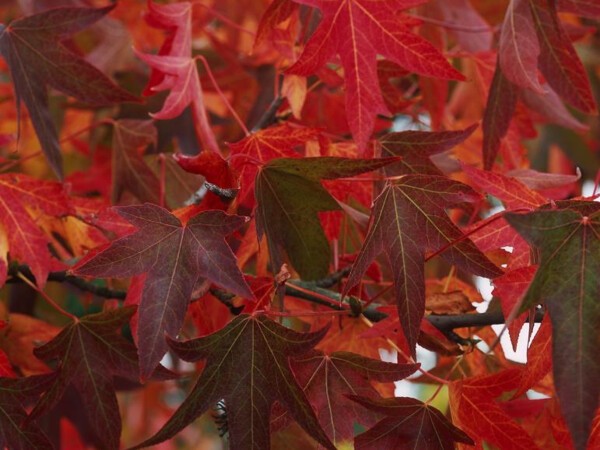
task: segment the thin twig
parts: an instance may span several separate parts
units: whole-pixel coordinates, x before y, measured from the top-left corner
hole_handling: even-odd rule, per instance
[[[283,102],[284,98],[279,95],[275,97],[269,107],[254,126],[250,132],[255,132],[268,127],[275,121],[277,111]]]

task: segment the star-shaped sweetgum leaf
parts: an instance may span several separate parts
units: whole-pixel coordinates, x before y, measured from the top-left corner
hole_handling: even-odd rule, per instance
[[[73,274],[100,277],[128,277],[146,273],[139,309],[138,343],[140,359],[140,377],[145,380],[150,375],[168,349],[165,336],[176,336],[182,325],[194,289],[203,279],[207,279],[235,294],[251,299],[253,295],[237,266],[235,257],[224,238],[246,222],[246,217],[228,215],[224,212],[213,210],[200,213],[184,224],[175,216],[157,205],[146,204],[137,206],[116,207],[116,212],[139,229],[135,232],[114,241],[110,247],[98,250],[87,256],[72,269]]]
[[[183,403],[157,434],[134,448],[139,448],[157,444],[172,437],[202,414],[214,406],[217,401],[224,399],[226,405],[230,448],[264,450],[270,448],[270,424],[271,408],[276,400],[281,404],[307,433],[327,449],[336,449],[320,425],[290,366],[290,359],[308,353],[325,335],[327,328],[311,333],[300,333],[284,327],[264,316],[241,314],[219,331],[207,336],[185,342],[169,341],[170,346],[177,355],[187,361],[206,360],[203,371],[191,392]]]
[[[378,416],[372,412],[361,407],[355,402],[348,399],[347,395],[357,395],[368,398],[376,398],[380,396],[371,384],[372,381],[385,382],[390,382],[404,379],[418,369],[419,364],[395,364],[369,358],[351,352],[336,352],[330,355],[326,355],[319,351],[314,351],[306,355],[292,359],[292,368],[298,382],[302,387],[317,414],[320,423],[334,444],[339,445],[344,441],[351,441],[354,435],[354,423],[357,422],[365,426],[372,426],[377,422]]]
[[[377,65],[377,55],[379,54],[412,72],[431,77],[461,80],[465,78],[452,67],[437,48],[410,30],[418,21],[405,15],[399,14],[400,10],[412,8],[425,2],[421,0],[394,0],[384,1],[362,0],[296,0],[296,2],[320,9],[323,15],[318,27],[308,42],[297,62],[288,69],[288,73],[306,76],[311,75],[339,54],[344,73],[346,92],[346,104],[347,118],[354,137],[360,148],[364,148],[371,134],[377,114],[387,114],[388,110],[384,102],[378,82]]]
[[[552,322],[553,364],[554,380],[562,412],[569,427],[576,449],[584,449],[590,434],[593,417],[599,403],[600,393],[600,361],[597,356],[600,349],[598,343],[598,329],[600,325],[600,286],[598,275],[600,268],[600,203],[588,201],[566,201],[556,203],[556,209],[547,208],[524,214],[511,213],[506,215],[506,220],[532,245],[540,251],[539,267],[523,301],[521,311],[542,302],[546,305]]]
[[[136,97],[118,87],[99,70],[65,47],[61,42],[70,36],[86,28],[108,14],[116,5],[112,5],[102,8],[65,7],[53,9],[16,20],[5,26],[0,24],[0,52],[9,66],[15,91],[18,111],[22,101],[26,105],[33,125],[45,155],[57,176],[62,177],[62,159],[56,131],[48,106],[47,85],[94,106],[101,106],[127,101],[137,101]]]
[[[384,251],[393,271],[397,305],[402,328],[414,356],[421,321],[425,311],[425,286],[424,269],[426,251],[441,252],[441,256],[449,262],[469,272],[483,277],[494,278],[502,273],[463,233],[450,219],[444,208],[466,201],[476,201],[481,196],[468,186],[443,176],[429,175],[406,175],[396,182],[388,185],[375,201],[371,215],[369,231],[344,287],[344,295],[357,284],[375,257]]]
[[[319,221],[318,212],[342,209],[322,185],[320,181],[353,176],[378,169],[399,159],[397,158],[365,159],[356,159],[331,157],[297,158],[281,158],[272,160],[261,168],[256,177],[255,183],[256,213],[256,225],[259,238],[266,235],[273,270],[280,267],[284,260],[283,254],[286,253],[293,266],[304,279],[317,279],[327,275],[330,259],[329,244]]]
[[[130,319],[135,312],[136,307],[126,307],[86,316],[67,326],[50,342],[34,350],[34,355],[47,362],[58,360],[57,374],[50,387],[40,399],[30,414],[31,419],[37,418],[51,410],[60,400],[69,386],[73,386],[80,395],[85,407],[82,413],[87,415],[97,437],[106,449],[118,449],[121,430],[121,421],[114,383],[114,377],[120,377],[134,382],[138,381],[138,358],[135,346],[120,335],[121,329]],[[173,376],[170,372],[161,367],[156,373],[157,379],[166,379]]]
[[[48,274],[59,262],[53,259],[48,249],[49,240],[41,229],[38,222],[42,215],[61,217],[73,212],[73,208],[67,196],[63,185],[55,182],[35,179],[25,175],[15,174],[1,174],[0,179],[0,287],[4,285],[7,275],[9,253],[11,260],[29,265],[39,287],[44,287]]]
[[[24,402],[32,400],[47,389],[52,383],[55,377],[52,373],[21,378],[0,377],[0,448],[21,449],[53,449],[52,444],[35,422],[27,420],[27,414],[24,407]]]
[[[356,450],[402,449],[437,450],[454,450],[456,442],[474,445],[474,441],[465,433],[454,425],[438,410],[415,399],[406,397],[379,399],[372,399],[351,395],[350,399],[373,411],[387,416],[370,429],[356,437],[354,442]]]

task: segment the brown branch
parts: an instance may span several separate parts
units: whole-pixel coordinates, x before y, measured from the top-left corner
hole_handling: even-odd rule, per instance
[[[343,303],[341,294],[326,288],[336,284],[347,275],[350,269],[345,268],[320,280],[313,281],[289,280],[286,285],[286,295],[295,297],[339,311],[347,310],[349,315],[356,315],[360,312],[372,322],[378,322],[389,316],[376,310],[377,305],[371,305],[363,310],[360,300],[350,297],[350,303]],[[480,327],[505,323],[505,319],[501,311],[493,311],[476,314],[442,315],[431,314],[424,318],[453,341],[459,342],[462,338],[454,333],[455,328]],[[49,273],[48,281],[64,283],[71,285],[82,291],[91,293],[102,298],[125,299],[127,291],[110,289],[93,283],[69,274],[65,271],[58,271]],[[231,310],[232,314],[238,315],[242,309],[233,305],[232,300],[235,295],[218,288],[211,288],[209,292]],[[10,277],[7,283],[20,283],[24,282],[17,276],[19,272],[32,281],[36,280],[28,266],[24,265],[11,266],[8,273]],[[538,310],[534,318],[534,322],[540,322],[544,314],[543,310]],[[331,299],[331,302],[324,300],[323,296]]]
[[[69,274],[65,271],[55,271],[48,274],[48,281],[54,282],[67,283],[77,288],[82,291],[91,293],[99,297],[106,298],[110,298],[124,300],[126,296],[127,292],[122,290],[113,290],[103,286],[99,286]],[[18,278],[19,273],[23,274],[28,279],[35,282],[35,278],[32,273],[29,267],[25,265],[21,265],[17,266],[11,266],[7,274],[11,277],[6,283],[20,283],[23,281]]]

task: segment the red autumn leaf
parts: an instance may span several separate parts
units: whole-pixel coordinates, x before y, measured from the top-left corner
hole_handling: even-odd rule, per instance
[[[37,423],[27,420],[27,413],[25,409],[25,401],[35,399],[50,386],[54,379],[54,375],[37,375],[23,378],[14,378],[0,377],[0,414],[9,420],[0,420],[0,447],[4,448],[25,449],[39,449],[50,450],[54,448]]]
[[[373,175],[364,172],[348,180],[340,179],[322,181],[326,189],[336,200],[342,210],[320,212],[319,217],[327,239],[331,242],[338,241],[341,235],[341,229],[345,215],[366,230],[369,217],[349,204],[359,207],[363,206],[366,210],[371,205],[373,196]],[[331,143],[326,144],[322,141],[318,148],[307,149],[307,156],[326,156],[331,157],[354,158],[357,150],[356,145],[347,142]],[[364,156],[371,156],[370,152]]]
[[[529,286],[536,272],[537,266],[524,266],[507,272],[493,280],[494,288],[493,295],[499,298],[503,314],[506,319],[506,324],[508,328],[512,345],[516,352],[520,331],[527,317],[527,312],[516,315],[520,310],[520,305]],[[509,321],[512,315],[513,320]]]
[[[480,376],[452,382],[449,387],[450,404],[453,417],[458,425],[480,445],[482,440],[502,448],[530,450],[538,448],[528,433],[493,400],[502,394],[515,389],[519,384],[521,373],[519,369],[510,369],[492,375]]]
[[[552,368],[552,330],[549,315],[545,315],[539,329],[529,347],[527,351],[527,362],[519,386],[513,395],[513,398],[517,398],[524,394],[550,372]]]
[[[346,108],[348,122],[359,148],[364,149],[372,131],[376,114],[388,114],[378,85],[377,66],[376,58],[379,54],[412,72],[431,77],[461,80],[465,78],[451,66],[440,52],[430,43],[411,31],[411,27],[415,24],[415,20],[397,12],[421,4],[422,0],[395,0],[384,2],[375,2],[364,0],[349,1],[297,0],[298,2],[321,10],[323,17],[317,29],[306,44],[303,52],[296,63],[288,69],[288,73],[307,76],[316,72],[327,62],[339,54],[344,72],[346,91]]]
[[[529,4],[531,0],[516,0],[509,3],[501,31],[498,54],[499,58],[499,64],[505,77],[514,84],[523,88],[532,90],[542,94],[544,91],[539,81],[537,72],[540,47]]]
[[[14,371],[10,361],[6,353],[2,350],[0,350],[0,377],[15,377],[16,375]],[[5,321],[2,321],[4,325],[0,329],[4,329],[6,326]]]
[[[283,258],[284,250],[295,269],[304,279],[317,279],[326,275],[329,267],[330,257],[328,249],[329,245],[318,218],[317,212],[337,210],[341,207],[321,184],[320,180],[328,180],[352,176],[378,169],[396,160],[396,158],[364,159],[357,159],[329,157],[297,158],[281,158],[272,160],[261,168],[256,177],[255,185],[256,207],[256,227],[259,241],[262,236],[266,235],[272,268],[280,267],[284,262]]]
[[[405,397],[381,399],[372,399],[351,395],[350,399],[375,412],[386,415],[387,416],[369,430],[355,437],[355,450],[403,449],[408,448],[430,450],[451,450],[455,448],[455,442],[459,442],[474,445],[473,440],[464,432],[455,426],[438,410],[415,399]]]
[[[492,82],[489,91],[485,110],[482,123],[484,136],[483,143],[483,152],[484,170],[491,170],[499,150],[502,138],[506,135],[517,104],[518,96],[518,88],[505,77],[499,63],[497,63]]]
[[[47,362],[59,360],[57,372],[50,387],[41,398],[31,413],[29,418],[36,419],[56,406],[69,387],[73,386],[82,398],[85,408],[82,413],[87,415],[96,436],[107,449],[118,449],[121,430],[121,420],[115,391],[114,376],[137,382],[138,362],[135,346],[120,335],[121,327],[127,323],[135,311],[135,307],[126,307],[119,309],[86,316],[67,326],[50,342],[34,350],[35,356]],[[168,379],[171,373],[161,367],[156,373],[157,379]]]
[[[388,382],[400,380],[412,374],[420,366],[416,364],[394,364],[368,358],[349,352],[336,352],[330,355],[326,355],[316,350],[304,356],[292,359],[291,366],[296,378],[317,414],[319,422],[333,443],[338,445],[343,441],[350,441],[354,435],[354,421],[364,426],[373,426],[377,421],[377,415],[360,407],[348,399],[348,395],[355,395],[368,398],[375,398],[379,397],[376,390],[371,386],[371,381]]]
[[[581,174],[578,170],[578,173],[574,175],[555,173],[545,173],[530,169],[516,169],[506,173],[506,175],[513,177],[531,189],[542,192],[549,191],[572,189],[574,184],[581,178]]]
[[[7,252],[12,260],[28,264],[40,287],[44,287],[49,272],[59,264],[57,260],[53,259],[48,249],[48,239],[40,229],[36,221],[40,215],[63,216],[73,212],[63,186],[55,182],[38,180],[24,175],[14,174],[1,174],[0,180],[0,287],[5,283],[8,267]]]
[[[169,341],[170,346],[177,355],[187,361],[207,360],[197,382],[187,398],[165,425],[154,436],[134,448],[139,448],[157,444],[172,437],[202,414],[214,406],[217,401],[223,399],[227,408],[230,447],[261,450],[270,448],[269,420],[273,403],[277,400],[305,430],[325,448],[336,450],[320,425],[290,366],[290,359],[307,353],[322,339],[327,329],[311,333],[300,333],[286,328],[263,316],[252,316],[243,314],[237,317],[223,329],[210,335],[185,342]]]
[[[391,133],[379,139],[378,142],[381,147],[383,156],[398,156],[402,158],[399,162],[389,165],[384,169],[387,176],[393,176],[412,173],[421,174],[441,175],[441,172],[430,159],[432,155],[446,151],[461,143],[471,135],[478,125],[475,124],[463,130],[435,132],[417,131],[406,131],[395,133]]]
[[[594,0],[558,0],[557,6],[560,11],[568,12],[587,17],[592,18],[596,18],[600,17],[600,5]]]
[[[592,419],[597,408],[600,396],[600,385],[596,382],[600,376],[600,362],[597,357],[598,349],[597,329],[600,324],[600,310],[597,299],[600,292],[597,274],[599,269],[596,255],[600,252],[599,203],[586,201],[574,202],[561,202],[556,209],[543,209],[524,214],[511,213],[506,216],[507,221],[533,246],[540,251],[539,268],[525,296],[522,310],[542,302],[546,305],[552,324],[554,382],[561,405],[561,410],[569,427],[576,448],[584,448],[589,437]]]
[[[512,248],[508,264],[506,269],[513,269],[530,265],[530,250],[526,241],[508,224],[504,218],[504,212],[500,212],[482,221],[478,222],[465,230],[471,239],[477,246],[482,251],[486,253],[492,251],[501,249],[507,246]]]
[[[562,28],[556,10],[548,5],[545,0],[531,0],[529,2],[541,49],[538,63],[541,71],[550,85],[568,103],[586,113],[596,113],[597,109],[586,72],[566,33]]]
[[[131,119],[122,119],[114,122],[113,126],[112,193],[112,202],[117,203],[125,190],[130,191],[140,202],[160,203],[160,190],[159,181],[157,177],[143,160],[140,150],[150,144],[156,144],[157,132],[152,121],[143,121]]]
[[[471,273],[490,278],[500,275],[501,271],[483,255],[471,241],[463,238],[463,233],[454,225],[445,212],[445,208],[461,202],[477,200],[480,196],[468,186],[442,176],[428,175],[406,175],[396,182],[387,186],[376,200],[372,210],[370,228],[344,289],[345,294],[354,286],[358,284],[372,260],[380,253],[385,252],[393,273],[398,310],[403,330],[414,356],[421,320],[425,311],[425,287],[424,268],[426,251],[442,251],[442,257]]]
[[[509,177],[497,172],[486,171],[482,171],[470,166],[463,164],[462,169],[480,191],[493,195],[503,202],[507,209],[517,209],[521,208],[534,209],[548,202],[542,195],[537,192],[532,190],[515,178]]]
[[[194,289],[205,278],[238,295],[248,298],[253,297],[236,264],[235,257],[223,238],[246,222],[246,218],[228,215],[221,211],[206,211],[192,218],[185,224],[166,210],[156,205],[146,204],[142,206],[116,207],[117,212],[136,227],[138,231],[113,241],[109,248],[102,248],[83,259],[72,270],[73,274],[102,277],[126,277],[147,273],[139,308],[139,321],[138,336],[141,379],[147,379],[168,349],[164,335],[176,336],[182,325]]]
[[[265,11],[262,17],[256,33],[254,45],[255,48],[261,44],[267,42],[277,28],[279,24],[286,21],[298,8],[298,4],[293,2],[292,0],[273,0]]]
[[[581,122],[571,114],[558,95],[547,83],[543,83],[542,86],[545,92],[541,94],[524,89],[520,89],[520,98],[525,106],[532,112],[532,116],[536,113],[542,117],[544,121],[555,124],[581,132],[586,131],[589,127]]]
[[[260,164],[264,164],[275,158],[298,157],[302,155],[295,148],[306,144],[309,140],[317,138],[319,131],[313,128],[293,127],[287,123],[254,132],[237,142],[229,145],[231,152],[231,166],[239,173],[240,186],[239,201],[244,204],[252,205],[254,201],[252,194],[254,187],[254,180]]]
[[[50,372],[49,366],[40,360],[34,355],[34,351],[40,344],[52,340],[62,329],[39,319],[27,315],[16,313],[11,313],[8,317],[6,326],[0,335],[0,348],[2,348],[8,357],[13,367],[21,374],[26,376],[44,374]]]
[[[9,66],[15,91],[18,111],[22,100],[26,106],[44,153],[55,173],[62,179],[62,158],[55,127],[49,112],[47,86],[51,87],[92,105],[99,106],[128,101],[136,101],[135,97],[112,83],[104,74],[71,51],[60,42],[86,28],[109,13],[115,5],[106,7],[97,9],[69,7],[53,9],[16,20],[5,26],[0,25],[0,52]]]
[[[191,55],[192,37],[192,23],[191,19],[192,9],[192,4],[189,2],[182,2],[171,4],[155,4],[152,0],[148,0],[147,3],[148,10],[144,16],[145,21],[152,27],[164,30],[166,33],[166,37],[161,46],[158,53],[159,56],[175,56],[188,57]],[[158,70],[152,69],[148,83],[143,92],[144,95],[153,95],[152,87],[162,84],[167,74]]]
[[[219,152],[219,148],[211,128],[204,104],[204,97],[195,60],[192,56],[192,38],[191,34],[192,16],[192,3],[185,2],[163,5],[157,5],[148,0],[149,11],[145,20],[152,26],[165,30],[170,33],[157,55],[150,55],[136,51],[137,56],[145,62],[153,69],[149,82],[144,91],[144,95],[169,90],[171,90],[161,110],[150,115],[155,118],[160,120],[177,118],[187,106],[191,105],[193,115],[198,124],[195,128],[200,141],[208,150]]]
[[[234,176],[231,171],[229,165],[219,154],[210,152],[203,152],[194,156],[190,156],[179,153],[174,154],[173,157],[180,167],[186,171],[192,173],[202,175],[206,181],[222,188],[228,189],[237,187]]]
[[[492,45],[493,39],[493,29],[469,0],[444,0],[446,1],[432,2],[428,3],[426,7],[428,12],[432,7],[436,13],[434,19],[441,20],[448,24],[461,24],[456,27],[448,27],[447,32],[453,36],[461,47],[467,52],[478,53],[489,51]]]
[[[212,192],[207,183],[221,189],[225,189],[229,192],[237,191],[238,183],[236,178],[233,174],[228,162],[221,157],[219,153],[203,151],[199,154],[194,156],[188,156],[177,152],[173,157],[180,167],[187,172],[201,175],[205,178],[205,182],[204,186],[207,190],[199,207],[203,210],[217,209],[226,210],[232,199],[226,199]]]

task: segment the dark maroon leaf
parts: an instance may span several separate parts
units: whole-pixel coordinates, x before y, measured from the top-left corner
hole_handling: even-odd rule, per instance
[[[83,414],[87,414],[95,433],[106,449],[118,449],[121,430],[121,419],[115,391],[114,378],[118,376],[134,381],[138,379],[138,359],[135,346],[120,335],[121,328],[126,324],[135,312],[136,307],[123,308],[86,316],[66,327],[56,337],[46,344],[34,350],[34,355],[47,362],[58,360],[57,375],[51,386],[41,398],[31,413],[31,418],[35,419],[51,410],[60,400],[69,386],[73,386],[79,393],[85,406]],[[162,369],[157,372],[159,378],[168,378],[168,371]]]
[[[514,112],[517,104],[518,96],[518,88],[507,79],[502,72],[501,65],[497,63],[496,68],[488,96],[482,124],[484,137],[483,142],[483,149],[484,169],[491,170],[499,150],[502,138],[506,135]]]
[[[348,396],[354,401],[371,410],[388,416],[366,432],[359,435],[355,438],[355,450],[401,449],[438,450],[454,450],[456,442],[474,445],[474,441],[460,429],[456,427],[438,410],[415,399],[405,397],[381,399],[370,399],[357,396]]]
[[[117,203],[125,190],[130,191],[140,202],[160,203],[160,184],[158,178],[142,158],[140,149],[152,144],[156,144],[157,132],[152,120],[122,119],[114,122],[113,126],[112,189],[112,202]]]
[[[53,449],[52,445],[48,439],[36,423],[32,421],[27,421],[27,414],[24,407],[25,401],[32,400],[47,389],[52,383],[55,375],[37,375],[24,378],[14,378],[0,377],[0,448],[6,448],[23,450],[36,449]]]
[[[463,130],[438,132],[416,131],[406,131],[395,133],[391,133],[378,140],[381,147],[382,156],[399,156],[403,159],[384,168],[386,176],[393,176],[412,173],[421,174],[442,175],[441,171],[430,161],[430,156],[450,149],[467,139],[479,125],[475,124]]]
[[[292,359],[291,365],[297,380],[317,414],[320,423],[334,444],[340,445],[342,441],[350,441],[354,435],[354,423],[357,422],[365,426],[371,426],[375,424],[378,418],[376,414],[361,407],[348,399],[347,395],[358,395],[362,397],[375,398],[380,396],[371,384],[372,381],[389,382],[404,379],[418,369],[419,364],[395,364],[369,358],[350,352],[336,352],[330,355],[326,355],[318,351],[314,351],[304,356]]]
[[[104,74],[71,51],[66,48],[61,42],[73,34],[86,28],[109,13],[115,5],[102,8],[90,8],[66,7],[53,9],[16,20],[5,26],[0,25],[0,52],[9,66],[15,91],[18,111],[22,100],[26,105],[34,127],[48,161],[55,173],[62,179],[62,159],[56,131],[48,107],[48,96],[46,86],[51,87],[92,105],[99,106],[128,101],[137,101],[136,97],[123,90],[110,81]]]
[[[140,374],[142,379],[148,378],[167,350],[165,335],[176,336],[182,325],[194,289],[201,280],[205,278],[234,293],[249,299],[254,297],[237,266],[234,255],[223,238],[246,222],[246,218],[228,215],[221,211],[207,211],[199,214],[184,224],[175,216],[157,205],[147,204],[139,206],[116,207],[117,212],[139,230],[115,241],[110,247],[88,256],[78,263],[72,270],[75,274],[102,277],[127,277],[147,273],[139,308],[138,340],[140,360]]]
[[[301,387],[296,380],[290,366],[290,359],[308,353],[325,335],[327,328],[311,333],[300,333],[286,328],[263,316],[240,315],[217,333],[185,342],[169,341],[170,346],[177,355],[187,361],[207,360],[203,371],[191,392],[183,403],[157,434],[134,448],[139,448],[157,444],[172,437],[202,414],[214,406],[217,401],[223,399],[227,408],[230,448],[264,450],[270,448],[270,418],[272,405],[277,400],[306,431],[311,436],[327,449],[336,450],[320,425]]]
[[[428,175],[406,175],[397,182],[387,186],[375,201],[371,215],[369,232],[349,275],[344,290],[344,294],[360,282],[361,278],[375,257],[384,251],[393,272],[396,297],[401,324],[413,355],[419,333],[421,320],[425,311],[425,286],[424,267],[426,250],[437,251],[444,250],[441,255],[451,263],[472,273],[482,276],[492,278],[502,273],[469,239],[465,239],[462,232],[447,216],[445,208],[461,202],[477,200],[480,196],[468,186],[442,176]]]

